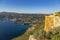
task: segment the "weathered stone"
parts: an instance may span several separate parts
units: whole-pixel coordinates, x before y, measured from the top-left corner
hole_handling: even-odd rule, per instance
[[[54,15],[46,16],[45,17],[45,26],[44,31],[48,32],[49,31],[53,28],[56,27],[60,26],[60,17],[58,15],[52,14]]]
[[[35,35],[30,35],[29,40],[38,40],[33,36]]]

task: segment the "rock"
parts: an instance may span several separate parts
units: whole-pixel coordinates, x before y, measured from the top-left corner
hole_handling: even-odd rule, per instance
[[[30,35],[29,38],[29,40],[38,40],[33,36],[35,35]]]
[[[59,27],[60,25],[60,17],[58,15],[54,14],[53,15],[45,16],[45,26],[44,31],[48,32],[49,31],[55,27]]]

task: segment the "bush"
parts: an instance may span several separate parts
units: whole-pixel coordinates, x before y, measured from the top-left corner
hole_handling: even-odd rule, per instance
[[[51,40],[60,40],[60,34],[58,34],[53,36],[52,36]]]

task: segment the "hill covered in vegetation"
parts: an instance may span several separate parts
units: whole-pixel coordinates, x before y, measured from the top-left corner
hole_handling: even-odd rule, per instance
[[[38,40],[60,40],[60,27],[54,28],[47,33],[45,32],[44,31],[45,23],[44,25],[45,21],[45,16],[47,15],[51,15],[49,14],[31,14],[25,13],[27,14],[22,13],[18,13],[8,12],[0,12],[0,20],[16,20],[14,21],[19,22],[28,23],[32,25],[32,27],[30,28],[22,35],[13,39],[14,40],[29,40],[29,36],[31,35],[35,35],[33,36]],[[57,12],[52,14],[57,14],[54,16],[59,16],[60,18],[60,12]]]
[[[24,34],[24,35],[14,38],[13,40],[28,40],[30,35],[34,35],[40,37],[42,40],[42,35],[44,27],[44,21],[45,15],[50,15],[48,14],[32,14],[24,13],[26,14],[22,13],[18,13],[8,12],[0,12],[0,20],[13,20],[13,19],[17,22],[19,22],[28,23],[32,25],[32,27],[27,30]],[[38,34],[40,35],[37,35]]]
[[[38,40],[60,40],[60,27],[58,27],[51,29],[47,34],[44,30],[45,24],[44,25],[45,21],[44,22],[46,14],[42,16],[38,15],[41,17],[36,16],[36,17],[31,16],[33,20],[34,19],[35,17],[35,22],[34,20],[28,21],[27,23],[31,22],[29,23],[33,26],[27,30],[24,35],[18,37],[13,39],[14,40],[29,40],[29,36],[31,35],[35,35],[33,36]],[[60,12],[56,12],[58,13],[52,13],[57,15],[55,16],[59,16],[60,14]],[[50,15],[50,14],[49,13],[49,15]],[[37,21],[36,22],[36,20],[37,20]]]
[[[31,14],[25,13],[27,14],[22,13],[18,13],[8,12],[1,12],[0,15],[0,20],[16,20],[14,21],[19,22],[28,23],[32,25],[32,27],[27,30],[26,31],[23,35],[20,36],[13,39],[14,40],[29,40],[29,36],[31,35],[35,35],[33,36],[38,40],[60,40],[60,27],[54,28],[47,33],[44,31],[45,23],[44,25],[45,21],[45,16],[47,15],[51,15],[49,14]],[[60,16],[60,12],[57,12],[52,14],[57,14],[54,16]]]

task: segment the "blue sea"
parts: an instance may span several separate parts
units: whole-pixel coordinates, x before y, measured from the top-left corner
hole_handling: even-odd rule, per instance
[[[31,28],[31,25],[29,24],[24,24],[19,22],[15,22],[10,20],[3,20],[1,21],[0,19],[0,40],[10,40],[15,37],[23,35],[30,26]]]

